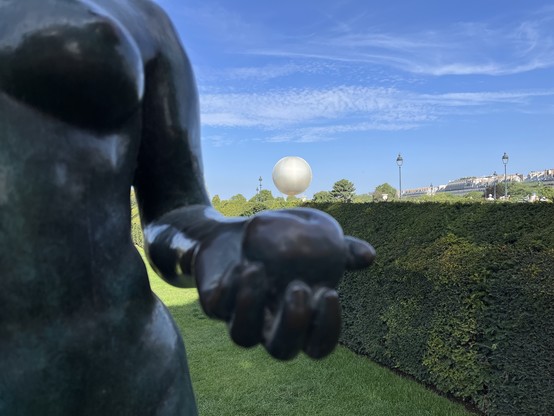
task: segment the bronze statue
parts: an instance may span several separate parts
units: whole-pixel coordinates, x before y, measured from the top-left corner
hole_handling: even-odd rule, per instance
[[[226,219],[212,209],[202,180],[197,93],[190,64],[166,15],[150,0],[1,0],[0,5],[0,313],[0,415],[134,415],[195,415],[196,411],[182,340],[165,306],[151,293],[145,268],[130,239],[129,187],[135,186],[150,261],[167,283],[182,287],[197,285],[202,306],[207,315],[227,321],[232,340],[245,347],[261,343],[275,358],[289,359],[302,350],[314,358],[323,357],[336,346],[340,328],[340,309],[335,287],[345,269],[369,266],[375,253],[369,244],[343,235],[337,223],[323,212],[307,209],[266,212],[250,218]]]

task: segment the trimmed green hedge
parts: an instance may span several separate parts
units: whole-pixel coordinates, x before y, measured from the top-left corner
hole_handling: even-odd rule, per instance
[[[439,390],[471,402],[489,415],[554,415],[554,204],[490,204],[384,203],[378,204],[310,204],[335,216],[347,233],[367,240],[375,246],[378,256],[375,265],[365,271],[347,273],[339,288],[344,314],[342,342],[353,350],[434,386]]]

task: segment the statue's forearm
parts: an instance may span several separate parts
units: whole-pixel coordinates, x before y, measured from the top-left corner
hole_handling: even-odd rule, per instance
[[[183,287],[195,287],[196,283],[192,268],[196,251],[200,243],[214,237],[223,230],[241,229],[245,221],[244,219],[230,219],[223,216],[210,206],[194,205],[172,211],[144,227],[145,245],[150,263],[163,279],[174,286]]]

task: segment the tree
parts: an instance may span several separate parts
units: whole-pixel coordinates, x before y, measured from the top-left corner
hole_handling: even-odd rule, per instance
[[[540,182],[510,182],[508,185],[508,193],[511,201],[518,202],[525,200],[525,198],[535,194],[539,197],[545,197],[551,200],[554,195],[554,188],[546,185]],[[497,186],[497,197],[504,196],[504,184],[500,182]]]
[[[236,194],[230,198],[230,201],[241,202],[245,202],[247,201],[245,197],[241,194]]]
[[[353,183],[346,179],[342,179],[334,183],[332,191],[330,193],[334,201],[336,201],[348,203],[353,201],[354,196],[355,192],[355,188]]]
[[[264,203],[268,208],[269,209],[279,209],[286,208],[286,202],[284,198],[280,196],[279,196],[265,202]]]
[[[267,206],[260,202],[250,202],[246,207],[245,211],[244,211],[239,215],[245,217],[246,217],[254,215],[262,211],[267,210]]]
[[[273,200],[274,198],[271,191],[266,189],[264,189],[260,191],[250,199],[250,202],[268,202]]]
[[[301,204],[302,202],[302,200],[296,196],[294,195],[288,195],[286,199],[286,207],[289,208],[295,207]]]
[[[247,208],[247,202],[245,197],[241,193],[233,196],[228,200],[224,200],[219,204],[214,206],[218,211],[227,216],[238,216],[244,212]]]
[[[219,205],[221,204],[221,200],[219,195],[215,195],[212,199],[211,202],[214,207]]]
[[[330,192],[328,191],[321,191],[314,194],[312,200],[313,202],[320,203],[332,202],[333,198]]]
[[[466,199],[472,200],[480,202],[481,201],[483,201],[484,197],[484,193],[480,191],[473,191],[468,193],[463,197]]]
[[[396,198],[397,192],[397,190],[389,184],[388,183],[384,183],[376,187],[373,195],[375,201],[391,200]],[[387,194],[387,197],[383,196]]]
[[[368,193],[365,194],[355,195],[353,203],[366,203],[371,202],[374,200],[373,195],[374,194]]]

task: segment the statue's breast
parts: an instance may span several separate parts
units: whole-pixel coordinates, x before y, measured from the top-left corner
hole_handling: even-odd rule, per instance
[[[23,13],[15,2],[12,10],[1,7],[0,24],[3,28],[0,32],[0,90],[38,110],[76,126],[96,130],[110,129],[118,125],[138,108],[143,92],[143,66],[140,53],[134,41],[122,26],[114,19],[79,2],[60,2],[47,1],[37,3],[37,9]]]

